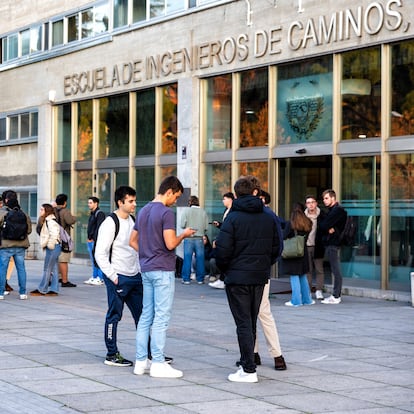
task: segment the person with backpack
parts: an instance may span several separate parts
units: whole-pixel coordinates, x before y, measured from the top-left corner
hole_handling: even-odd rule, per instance
[[[25,251],[30,245],[28,237],[32,230],[31,218],[23,212],[18,204],[16,191],[8,190],[3,193],[2,197],[4,205],[0,210],[0,227],[1,231],[0,258],[0,300],[4,300],[4,295],[7,271],[11,257],[13,257],[17,272],[19,288],[19,296],[22,301],[28,298],[26,290],[26,280],[27,278],[25,266]]]
[[[40,228],[39,234],[40,238],[40,246],[44,249],[45,254],[42,279],[37,289],[30,292],[30,296],[57,296],[59,292],[59,284],[58,259],[61,252],[60,227],[56,220],[54,208],[51,204],[46,203],[41,205],[38,225]]]
[[[117,327],[122,317],[124,305],[126,304],[132,315],[136,327],[140,318],[142,310],[143,290],[140,265],[137,256],[137,252],[129,245],[130,237],[135,223],[133,214],[136,207],[136,191],[128,186],[119,186],[115,192],[115,202],[117,209],[105,219],[99,228],[95,249],[95,260],[102,271],[106,287],[108,308],[105,321],[105,342],[107,349],[107,353],[104,363],[111,366],[125,367],[133,365],[132,361],[124,358],[120,353],[117,346]]]
[[[99,198],[92,196],[88,198],[88,209],[90,210],[90,214],[88,222],[87,233],[87,246],[92,265],[92,276],[87,280],[83,283],[95,286],[100,286],[104,284],[102,271],[100,269],[97,265],[95,260],[94,255],[95,248],[94,248],[98,233],[99,228],[102,223],[106,217],[104,212],[100,210],[99,205]]]
[[[327,304],[341,304],[342,276],[340,265],[340,250],[342,242],[341,235],[345,227],[347,219],[347,213],[345,210],[336,199],[336,194],[334,190],[328,189],[323,192],[322,196],[324,204],[328,209],[328,213],[320,223],[320,228],[327,258],[328,258],[334,279],[333,291],[331,296],[324,299],[320,303]]]
[[[58,222],[70,236],[72,226],[76,223],[76,217],[72,215],[70,211],[67,207],[67,203],[68,197],[65,193],[57,195],[55,200],[56,204],[55,211],[55,215]],[[76,284],[72,283],[68,280],[68,266],[71,257],[71,253],[62,251],[60,255],[58,260],[59,264],[59,272],[61,279],[61,287],[76,287]]]

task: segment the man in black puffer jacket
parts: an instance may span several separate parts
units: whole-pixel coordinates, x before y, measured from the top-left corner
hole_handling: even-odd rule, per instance
[[[264,287],[268,280],[272,264],[276,262],[278,255],[280,242],[275,222],[272,216],[264,211],[263,203],[259,197],[260,191],[260,183],[254,176],[245,176],[238,179],[234,186],[236,196],[230,212],[220,228],[220,232],[216,241],[216,257],[217,265],[225,275],[226,292],[230,308],[236,324],[239,346],[241,355],[239,371],[228,376],[229,381],[242,382],[257,382],[256,365],[254,361],[254,347],[258,314]]]

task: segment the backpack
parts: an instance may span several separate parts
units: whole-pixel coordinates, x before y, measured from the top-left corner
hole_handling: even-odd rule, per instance
[[[340,243],[345,246],[353,246],[355,241],[356,229],[356,224],[352,216],[348,215],[347,216],[347,217],[344,228],[339,237]]]
[[[5,216],[1,230],[1,235],[2,239],[11,240],[15,240],[22,241],[27,237],[28,231],[27,216],[22,210],[17,207],[9,210]]]
[[[109,256],[109,262],[111,262],[112,252],[112,247],[115,240],[119,232],[120,226],[119,218],[114,211],[107,216],[110,217],[114,220],[115,226],[115,232],[113,240],[110,247]],[[92,253],[94,259],[94,263],[96,267],[99,267],[96,261],[95,257],[95,253],[97,241],[97,236],[96,238],[93,246]],[[134,223],[136,218],[132,215],[129,216],[133,219]]]
[[[65,253],[69,253],[73,251],[74,245],[74,243],[71,237],[68,233],[63,227],[63,226],[58,223],[59,225],[60,231],[61,251]]]

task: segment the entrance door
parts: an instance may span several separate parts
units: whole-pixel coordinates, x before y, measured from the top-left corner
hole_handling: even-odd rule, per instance
[[[306,195],[314,195],[322,206],[321,195],[324,190],[331,188],[332,182],[332,162],[330,156],[320,156],[318,157],[300,157],[283,159],[279,161],[279,181],[278,185],[279,191],[279,203],[277,211],[278,215],[283,218],[288,219],[294,202],[300,202],[304,204]]]
[[[115,189],[121,185],[129,185],[128,170],[124,169],[110,169],[106,170],[99,170],[97,176],[97,186],[96,190],[97,196],[100,200],[100,206],[101,210],[108,214],[116,209],[114,201],[114,195]]]

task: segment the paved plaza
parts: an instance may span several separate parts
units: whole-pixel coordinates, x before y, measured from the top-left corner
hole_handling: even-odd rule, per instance
[[[182,379],[161,379],[133,375],[133,368],[105,366],[103,362],[106,353],[103,336],[106,301],[105,286],[90,286],[82,283],[90,277],[90,267],[82,264],[70,264],[70,281],[78,284],[78,288],[63,288],[58,297],[31,297],[26,301],[20,301],[16,290],[0,302],[0,413],[67,413],[166,414],[341,413],[364,414],[414,413],[414,309],[409,301],[392,301],[345,296],[341,305],[317,305],[294,308],[283,306],[291,295],[279,294],[271,296],[272,311],[276,319],[284,356],[289,368],[285,371],[275,371],[259,325],[260,351],[262,365],[258,367],[259,382],[254,384],[231,383],[227,379],[228,374],[236,371],[235,362],[239,356],[234,322],[230,313],[224,291],[196,284],[184,287],[177,278],[173,314],[168,334],[166,355],[174,357],[174,366],[185,372]],[[118,343],[121,353],[128,359],[135,360],[135,336],[133,320],[126,307],[118,332]],[[28,290],[36,289],[41,276],[42,261],[27,260]],[[14,275],[10,284],[17,289],[17,279]]]

